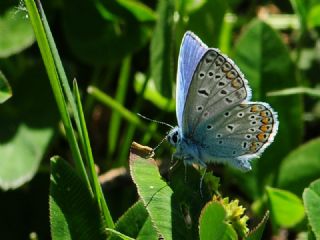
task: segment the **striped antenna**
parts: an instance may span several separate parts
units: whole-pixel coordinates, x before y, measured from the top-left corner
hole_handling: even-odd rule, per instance
[[[137,115],[144,119],[160,124],[170,127],[172,129],[175,127],[167,123],[151,119],[147,117],[142,115],[143,114],[137,113]],[[160,141],[160,142],[157,146],[153,148],[153,152],[154,151],[163,143],[166,138],[168,134]]]
[[[160,124],[165,125],[173,129],[175,127],[167,123],[151,119],[147,117],[142,115],[143,114],[137,113],[137,115],[144,119],[154,122]]]

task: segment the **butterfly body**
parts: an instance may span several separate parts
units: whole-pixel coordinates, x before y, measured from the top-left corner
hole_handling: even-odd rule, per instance
[[[169,132],[167,140],[176,147],[176,151],[172,157],[181,159],[188,164],[195,163],[205,167],[209,163],[215,162],[228,164],[243,170],[251,170],[250,160],[259,156],[272,141],[277,132],[278,126],[277,115],[267,103],[259,102],[250,102],[251,96],[251,90],[246,79],[234,62],[223,54],[217,49],[209,48],[196,36],[188,31],[183,38],[180,50],[178,67],[176,101],[178,126]]]

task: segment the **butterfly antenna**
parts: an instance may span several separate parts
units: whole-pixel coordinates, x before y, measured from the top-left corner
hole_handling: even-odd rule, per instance
[[[154,151],[159,147],[161,147],[159,146],[163,143],[167,136],[165,136],[156,147],[153,148],[153,152]]]
[[[137,113],[137,115],[144,119],[154,122],[160,124],[167,126],[173,129],[175,127],[167,123],[151,119],[139,113]],[[163,143],[163,140],[162,141]]]

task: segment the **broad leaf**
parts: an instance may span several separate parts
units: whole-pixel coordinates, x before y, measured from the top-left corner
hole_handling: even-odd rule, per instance
[[[294,150],[285,158],[280,167],[279,174],[278,187],[286,189],[298,195],[302,194],[303,190],[310,182],[319,178],[320,176],[320,138],[317,138],[306,143],[298,148]]]
[[[259,186],[263,186],[267,176],[273,172],[278,168],[282,158],[284,157],[301,142],[302,136],[302,96],[296,95],[277,97],[267,97],[268,92],[284,88],[293,87],[297,85],[294,73],[294,66],[291,60],[289,52],[278,34],[268,25],[258,20],[254,20],[247,28],[240,38],[236,46],[235,53],[235,62],[247,78],[252,89],[253,100],[268,102],[278,114],[279,123],[279,131],[274,141],[256,162],[256,167],[254,167]],[[288,111],[288,106],[290,106],[290,111]]]
[[[279,226],[284,227],[292,227],[301,222],[304,217],[304,208],[301,199],[292,193],[284,190],[273,188],[268,187],[267,190],[269,201],[272,221]]]
[[[170,99],[172,95],[172,86],[174,77],[173,70],[173,21],[174,5],[173,0],[160,0],[158,4],[157,11],[159,16],[153,35],[151,43],[151,70],[152,78],[158,91],[160,92],[160,94]]]
[[[140,21],[150,20],[150,16],[143,16],[137,14],[142,8],[137,9],[137,4],[122,0],[116,1],[83,1],[69,0],[64,3],[63,25],[65,30],[65,34],[70,48],[73,53],[83,61],[89,64],[113,64],[118,63],[126,56],[138,50],[144,46],[151,35],[151,31],[148,27],[148,22],[144,23]],[[75,11],[75,6],[77,6],[77,11]]]
[[[152,220],[154,225],[165,239],[172,239],[172,230],[173,214],[171,206],[171,198],[173,194],[172,189],[168,186],[166,182],[162,180],[155,162],[151,159],[146,159],[139,156],[132,152],[130,154],[130,169],[131,175],[137,187],[138,192],[144,204],[147,209]]]
[[[11,82],[12,88],[15,94],[10,100],[1,106],[0,113],[0,126],[6,126],[1,129],[0,142],[0,154],[1,158],[0,165],[0,188],[5,190],[16,188],[24,184],[31,179],[36,174],[41,160],[46,152],[49,145],[53,138],[54,128],[57,124],[58,116],[51,92],[50,91],[48,82],[44,81],[45,77],[44,72],[34,68],[27,68],[22,77]]]
[[[188,167],[186,176],[183,164],[178,164],[172,172],[170,176],[170,186],[163,179],[155,162],[152,158],[146,158],[146,156],[136,149],[132,147],[130,157],[130,165],[131,175],[136,185],[139,194],[148,211],[154,225],[161,235],[166,239],[196,239],[198,236],[198,221],[201,210],[205,204],[210,198],[205,184],[200,188],[200,174],[192,167]],[[202,191],[202,196],[199,192]]]
[[[123,214],[116,224],[115,229],[123,234],[135,239],[158,239],[158,235],[151,223],[148,213],[143,205],[142,201],[139,201],[133,205],[127,212]],[[112,234],[109,240],[119,239],[120,238]]]
[[[219,47],[219,40],[221,29],[223,26],[223,21],[227,9],[227,5],[226,1],[222,0],[218,0],[214,1],[207,0],[201,7],[195,11],[190,13],[189,17],[188,26],[188,30],[194,31],[200,38],[200,39],[210,47]]]
[[[262,239],[263,233],[266,225],[269,218],[269,211],[267,211],[265,215],[259,224],[252,230],[250,232],[246,237],[245,240],[258,240]]]
[[[67,239],[94,239],[98,240],[106,239],[106,232],[105,227],[102,221],[101,214],[98,207],[93,199],[93,197],[86,185],[66,161],[58,157],[53,157],[51,160],[50,194],[49,202],[50,206],[50,219],[52,239],[54,240]]]
[[[25,11],[14,9],[8,9],[3,16],[0,16],[0,58],[5,58],[20,52],[28,47],[34,43],[35,39],[32,27],[28,19],[27,14]]]
[[[237,234],[231,225],[227,224],[225,221],[226,216],[226,212],[224,208],[220,203],[212,201],[207,204],[202,210],[199,222],[199,234],[201,240],[208,240],[206,239],[215,240],[239,239],[238,238]]]
[[[305,206],[307,217],[309,221],[309,223],[314,234],[316,239],[320,239],[320,209],[319,205],[320,201],[320,179],[319,179],[310,184],[310,186],[304,190],[303,195],[304,206]]]

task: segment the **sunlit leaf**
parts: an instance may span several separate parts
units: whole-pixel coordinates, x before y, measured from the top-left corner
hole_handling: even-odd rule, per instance
[[[317,138],[308,142],[296,149],[291,152],[284,160],[280,167],[279,171],[279,175],[278,186],[285,189],[289,190],[299,195],[300,195],[304,189],[310,182],[319,178],[320,176],[320,138]]]
[[[220,203],[214,202],[209,202],[204,208],[201,213],[199,224],[199,234],[201,240],[208,240],[206,239],[217,240],[238,239],[237,234],[231,225],[227,224],[225,221],[226,216],[226,212],[224,208]]]
[[[271,218],[277,226],[288,227],[292,227],[299,223],[304,217],[304,208],[302,202],[303,201],[291,192],[279,189],[268,187],[267,192],[269,200],[271,214]]]
[[[27,48],[34,43],[35,39],[32,27],[28,19],[27,12],[16,9],[8,9],[3,16],[0,16],[0,58],[5,58],[17,53],[18,53]]]
[[[320,180],[315,180],[317,181],[312,182],[309,187],[305,189],[303,193],[303,197],[304,205],[306,209],[306,213],[312,230],[316,238],[316,239],[320,239],[320,209],[319,205],[320,199]]]

